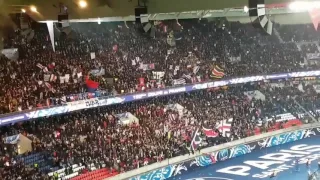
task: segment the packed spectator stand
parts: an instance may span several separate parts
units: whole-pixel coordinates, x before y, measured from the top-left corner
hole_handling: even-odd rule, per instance
[[[20,60],[13,62],[2,57],[1,62],[7,66],[1,70],[3,84],[1,100],[3,113],[32,109],[41,106],[60,104],[69,100],[68,96],[87,91],[85,78],[91,71],[91,76],[94,80],[99,82],[98,90],[102,91],[102,95],[113,95],[133,92],[187,83],[211,80],[210,76],[215,65],[219,65],[223,69],[226,78],[262,74],[267,74],[296,71],[316,68],[315,66],[309,67],[303,66],[305,54],[309,52],[303,47],[300,52],[295,42],[289,42],[281,43],[277,35],[267,36],[262,35],[249,24],[242,24],[234,22],[225,22],[222,26],[220,22],[201,20],[182,20],[178,22],[174,21],[164,21],[157,24],[156,38],[151,38],[140,31],[142,26],[132,23],[106,23],[99,25],[95,23],[88,23],[72,24],[76,38],[64,39],[57,35],[54,43],[56,52],[53,52],[46,24],[35,24],[35,36],[29,41],[17,32],[4,41],[5,48],[19,48]],[[93,77],[93,73],[103,69],[103,76]],[[170,37],[175,44],[167,44]],[[94,52],[94,59],[91,58],[90,54]]]
[[[12,131],[35,137],[42,143],[37,144],[38,151],[50,154],[45,164],[35,158],[30,162],[39,164],[39,169],[47,166],[50,160],[51,167],[63,167],[67,169],[71,164],[81,164],[82,169],[89,168],[88,165],[95,164],[94,167],[101,167],[108,168],[111,173],[113,169],[119,172],[123,172],[168,158],[192,152],[188,147],[195,129],[201,126],[214,130],[218,122],[232,118],[229,130],[219,135],[215,138],[208,138],[203,147],[210,146],[232,140],[241,138],[275,128],[276,120],[264,122],[266,117],[272,118],[277,113],[285,113],[286,106],[276,106],[281,103],[273,102],[273,95],[281,97],[281,89],[273,89],[274,93],[266,97],[265,102],[253,99],[249,100],[247,96],[243,94],[244,87],[232,87],[227,89],[208,91],[204,90],[188,94],[182,94],[125,104],[85,110],[71,114],[40,119],[22,124],[17,124],[10,127]],[[128,125],[119,125],[116,115],[125,112],[130,112],[138,118],[139,122]],[[186,108],[179,112],[170,108],[169,104],[178,104]],[[29,162],[28,158],[34,154],[26,156],[23,162],[27,166]],[[297,120],[296,116],[289,120]],[[15,154],[9,154],[10,158]],[[283,95],[288,91],[284,90]]]
[[[203,20],[159,21],[154,39],[141,32],[141,26],[133,23],[107,23],[99,25],[95,23],[73,24],[75,38],[67,39],[57,38],[55,43],[57,52],[53,52],[46,27],[35,23],[35,36],[30,41],[26,40],[17,31],[4,41],[5,48],[18,48],[20,57],[16,62],[1,56],[1,84],[3,84],[0,97],[2,114],[47,106],[59,105],[67,101],[72,101],[75,94],[86,93],[80,98],[90,98],[86,82],[88,77],[99,84],[98,90],[101,96],[108,96],[176,85],[214,80],[211,75],[214,68],[219,66],[225,78],[308,70],[318,68],[305,63],[307,53],[316,53],[320,51],[312,38],[304,33],[305,25],[296,25],[296,29],[283,26],[276,27],[280,35],[263,36],[250,25],[233,22],[219,22]],[[20,133],[32,140],[33,152],[17,156],[15,146],[2,144],[0,152],[2,157],[0,177],[4,179],[45,179],[56,178],[81,180],[90,179],[102,179],[172,157],[193,153],[190,144],[194,130],[201,128],[207,129],[201,133],[205,140],[201,148],[207,147],[257,134],[307,122],[298,114],[302,112],[296,101],[317,117],[317,94],[312,83],[300,83],[304,92],[291,80],[283,82],[261,82],[230,87],[215,88],[116,105],[84,110],[67,114],[39,119],[23,123],[19,123],[1,128],[1,138]],[[121,124],[119,114],[132,115],[139,120],[126,125]],[[244,94],[249,91],[259,91],[266,98],[256,99]],[[278,121],[276,114],[293,114],[283,121]],[[227,130],[218,128],[221,121],[231,124]],[[105,70],[103,75],[93,75],[92,70]],[[50,87],[44,83],[49,74]],[[176,43],[168,43],[168,37]],[[95,57],[90,56],[93,51]],[[211,138],[206,133],[211,133]],[[162,78],[157,77],[160,73]]]

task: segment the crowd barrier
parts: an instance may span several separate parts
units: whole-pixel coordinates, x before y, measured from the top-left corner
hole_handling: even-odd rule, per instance
[[[306,71],[304,72],[297,72],[277,74],[256,76],[243,77],[239,78],[235,78],[227,80],[214,81],[183,86],[181,87],[173,87],[165,89],[157,90],[146,92],[140,93],[136,93],[124,95],[120,95],[115,97],[99,97],[86,100],[82,100],[73,102],[70,102],[60,106],[48,108],[34,110],[21,112],[17,112],[13,114],[4,115],[0,117],[0,126],[4,125],[37,118],[51,116],[70,112],[83,109],[117,104],[150,98],[192,91],[197,90],[205,89],[244,83],[260,81],[266,80],[283,79],[303,77],[320,76],[320,71]]]
[[[186,155],[173,158],[165,160],[161,162],[156,163],[146,166],[124,173],[108,178],[108,180],[120,180],[124,179],[137,180],[141,179],[146,180],[160,180],[167,179],[176,175],[184,173],[188,171],[194,170],[201,167],[208,166],[224,160],[241,156],[252,152],[261,149],[280,145],[300,140],[305,138],[309,138],[313,136],[320,135],[320,123],[315,123],[311,124],[306,124],[301,126],[297,126],[266,133],[257,136],[253,136],[204,149],[192,155]]]

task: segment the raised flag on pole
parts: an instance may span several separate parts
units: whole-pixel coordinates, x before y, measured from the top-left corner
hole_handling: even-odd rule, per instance
[[[315,29],[317,31],[320,20],[320,9],[316,8],[312,8],[314,9],[309,10],[309,14]]]
[[[36,66],[41,69],[45,68],[46,67],[41,64],[39,63],[38,62]]]
[[[196,74],[197,74],[198,70],[199,72],[200,67],[199,66],[195,66],[194,68],[193,66],[193,73]]]
[[[95,52],[91,52],[90,55],[91,59],[95,59],[96,57]]]
[[[112,48],[113,51],[118,51],[118,45],[114,45]]]
[[[54,93],[56,92],[54,88],[52,87],[50,83],[46,82],[45,83],[46,87]]]
[[[57,80],[57,76],[53,74],[51,74],[50,77],[50,81],[56,81]]]
[[[45,82],[50,81],[50,75],[49,74],[45,74],[44,77],[44,81],[47,81]]]
[[[174,79],[173,81],[173,85],[181,85],[186,84],[186,80],[183,78],[179,78],[181,79]]]
[[[45,73],[49,71],[47,67],[45,67],[41,70],[43,70],[44,73],[45,71]]]
[[[61,84],[65,83],[65,76],[59,76],[60,81],[60,85]]]
[[[142,76],[140,79],[139,77],[139,85],[141,86],[145,86],[145,80]]]
[[[230,135],[231,125],[233,121],[233,118],[229,118],[231,119],[222,120],[219,122],[216,128],[222,133],[222,136],[227,137],[231,136]]]
[[[212,71],[212,77],[217,78],[221,78],[226,74],[222,71],[225,71],[218,66],[215,66],[213,70]]]
[[[200,145],[201,147],[202,138],[200,136],[199,127],[195,132],[193,136],[193,138],[191,142],[191,147],[193,151],[197,150]]]
[[[89,77],[88,75],[85,79],[86,84],[88,89],[88,92],[93,92],[97,90],[99,86],[99,83],[89,79]]]
[[[183,77],[188,79],[192,79],[192,76],[189,74],[185,75],[187,74],[184,74]]]

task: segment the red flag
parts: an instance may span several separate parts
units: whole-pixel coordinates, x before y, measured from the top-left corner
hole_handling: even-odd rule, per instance
[[[55,62],[52,62],[52,63],[48,65],[48,68],[51,70],[55,68]]]
[[[316,30],[317,30],[320,20],[320,10],[315,8],[310,10],[309,9],[309,14],[315,29]]]
[[[141,86],[145,86],[145,79],[143,78],[139,78],[139,85]]]
[[[212,74],[215,76],[219,77],[223,77],[225,75],[224,72],[220,71],[216,68],[215,67],[212,71]]]
[[[154,63],[150,63],[152,64],[149,64],[149,68],[150,70],[155,69],[155,67]]]
[[[216,137],[220,134],[211,129],[203,128],[203,130],[204,134],[208,137]]]
[[[99,87],[99,83],[89,79],[89,77],[87,76],[85,81],[88,88],[93,89],[97,89]]]
[[[194,134],[193,138],[191,142],[191,147],[193,150],[194,152],[199,147],[202,141],[202,138],[200,136],[199,129],[197,129]]]
[[[118,45],[114,45],[113,47],[113,51],[118,51]]]

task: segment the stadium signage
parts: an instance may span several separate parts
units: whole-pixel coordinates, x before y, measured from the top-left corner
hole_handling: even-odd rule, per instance
[[[95,99],[92,99],[85,101],[86,107],[98,107],[99,105],[99,101],[96,97]]]
[[[183,87],[174,87],[161,90],[152,91],[144,93],[140,93],[125,95],[121,95],[114,97],[107,97],[95,98],[87,100],[82,100],[75,102],[70,102],[65,105],[44,109],[39,109],[31,111],[25,112],[15,113],[15,115],[4,115],[4,117],[0,117],[0,124],[4,125],[32,119],[60,114],[88,108],[110,105],[128,102],[149,98],[162,96],[174,94],[178,93],[189,92],[196,90],[211,88],[220,87],[229,85],[260,81],[262,80],[279,79],[294,78],[301,77],[320,76],[320,71],[307,71],[305,72],[298,72],[257,76],[253,76],[237,78],[226,80],[215,81],[190,85],[187,85]]]
[[[276,153],[272,153],[264,155],[265,156],[260,156],[258,160],[249,160],[243,161],[243,164],[226,167],[222,169],[217,170],[217,172],[226,174],[230,174],[240,176],[251,176],[254,178],[265,178],[269,177],[271,173],[275,171],[278,172],[284,171],[295,167],[296,165],[294,162],[296,157],[298,160],[298,164],[306,164],[308,159],[312,161],[317,160],[320,156],[320,145],[313,145],[301,144],[299,145],[292,146],[289,150],[283,149]],[[257,168],[263,171],[257,174],[252,174],[251,169]]]
[[[293,163],[298,157],[300,165],[301,164],[305,163],[307,159],[314,160],[320,157],[320,145],[315,145],[314,141],[318,140],[317,136],[320,135],[319,123],[311,125],[314,127],[309,129],[310,125],[305,125],[298,127],[293,127],[288,129],[271,132],[261,135],[249,137],[241,140],[231,142],[201,150],[201,155],[194,155],[194,157],[184,156],[177,157],[170,159],[166,162],[158,164],[151,165],[147,167],[143,167],[128,173],[121,174],[111,179],[115,180],[120,179],[141,180],[168,179],[176,176],[176,179],[185,179],[185,177],[195,180],[210,179],[233,180],[238,180],[259,179],[270,176],[271,172],[275,170],[278,172],[285,171],[286,169],[295,168]],[[244,159],[235,163],[231,163],[225,162],[225,165],[220,167],[214,166],[213,174],[207,174],[207,177],[198,177],[202,175],[197,173],[192,175],[187,172],[196,171],[200,168],[223,162],[229,159],[235,158],[258,151],[264,151],[265,148],[273,147],[277,146],[276,151],[271,151],[272,153],[248,156]],[[301,140],[307,138],[314,138],[308,143],[303,143],[286,146],[286,148],[281,148],[281,145]],[[166,163],[171,162],[169,165]]]

